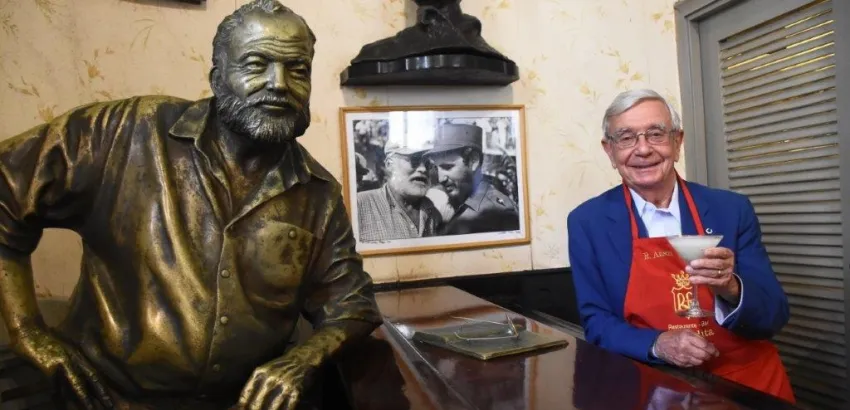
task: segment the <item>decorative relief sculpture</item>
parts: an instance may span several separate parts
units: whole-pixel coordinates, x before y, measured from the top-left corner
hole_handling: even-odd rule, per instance
[[[416,24],[401,31],[394,36],[365,45],[348,68],[341,73],[341,85],[506,85],[518,80],[518,71],[515,63],[489,45],[481,35],[481,23],[476,17],[462,13],[459,0],[414,0],[418,7]]]

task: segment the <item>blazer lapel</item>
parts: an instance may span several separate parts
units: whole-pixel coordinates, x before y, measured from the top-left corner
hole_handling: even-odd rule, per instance
[[[630,223],[628,211],[626,207],[622,189],[612,191],[608,199],[608,203],[606,213],[610,225],[606,228],[614,253],[628,266],[630,266],[632,257],[632,243]]]

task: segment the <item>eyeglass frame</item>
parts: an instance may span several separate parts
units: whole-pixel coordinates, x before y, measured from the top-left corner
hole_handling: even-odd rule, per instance
[[[385,157],[385,160],[395,156],[403,158],[409,162],[411,166],[414,170],[424,165],[427,170],[433,169],[435,166],[434,162],[430,158],[426,157],[425,152],[419,152],[415,153],[406,154],[402,153],[393,153]]]
[[[642,134],[648,144],[659,146],[670,144],[670,138],[674,133],[682,131],[681,130],[675,129],[667,130],[666,127],[652,126],[645,131],[634,133],[632,130],[628,129],[620,131],[616,137],[611,135],[606,134],[605,136],[609,142],[616,146],[619,149],[629,149],[637,146]],[[624,135],[630,133],[635,135],[634,143],[627,145],[622,145]],[[656,141],[651,140],[651,137],[647,134],[654,131],[660,132],[660,133]]]
[[[454,332],[454,336],[461,340],[466,342],[479,341],[503,340],[508,339],[518,340],[520,337],[519,331],[514,324],[512,320],[508,317],[507,313],[505,313],[507,323],[498,322],[480,319],[476,319],[457,316],[451,316],[451,318],[476,323],[489,323],[494,324],[508,328],[508,335],[504,336],[486,337],[476,337],[472,338],[461,336],[462,330],[466,324],[462,324],[460,328]]]

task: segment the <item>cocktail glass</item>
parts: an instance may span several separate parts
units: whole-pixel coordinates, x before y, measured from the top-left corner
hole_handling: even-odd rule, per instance
[[[717,246],[723,237],[722,235],[683,235],[666,237],[674,249],[687,265],[694,260],[702,258],[706,249]],[[714,316],[714,312],[702,309],[700,306],[698,298],[698,286],[692,283],[692,296],[687,309],[676,311],[679,316],[690,318],[701,318]]]

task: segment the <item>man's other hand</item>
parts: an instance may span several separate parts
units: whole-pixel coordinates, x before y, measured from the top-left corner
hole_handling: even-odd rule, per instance
[[[690,329],[668,331],[661,334],[656,341],[655,346],[655,353],[662,360],[680,367],[688,367],[699,366],[719,354],[714,345]]]

